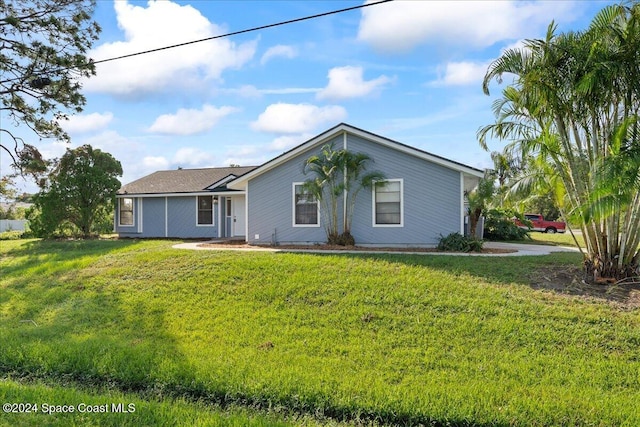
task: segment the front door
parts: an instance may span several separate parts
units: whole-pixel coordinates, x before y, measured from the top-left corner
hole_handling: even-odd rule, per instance
[[[231,197],[232,205],[231,213],[232,217],[232,236],[235,237],[245,236],[245,211],[245,195],[239,195]]]
[[[230,197],[225,197],[225,211],[224,234],[225,237],[233,237],[233,224],[232,205],[232,201]]]

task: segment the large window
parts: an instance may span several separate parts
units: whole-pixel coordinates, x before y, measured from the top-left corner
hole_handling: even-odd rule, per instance
[[[119,226],[134,226],[133,205],[133,198],[119,198]]]
[[[198,204],[197,225],[213,225],[213,196],[198,196]]]
[[[403,226],[403,181],[400,179],[393,179],[375,185],[373,191],[373,226]]]
[[[319,204],[315,196],[307,191],[302,183],[294,183],[293,188],[293,199],[294,203],[293,212],[294,217],[293,222],[293,226],[319,226]]]

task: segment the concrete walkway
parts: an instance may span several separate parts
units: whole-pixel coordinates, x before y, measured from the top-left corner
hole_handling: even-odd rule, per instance
[[[396,254],[429,255],[468,256],[487,256],[491,257],[502,256],[528,256],[547,255],[556,252],[579,252],[578,248],[572,247],[526,244],[507,243],[501,242],[486,242],[483,248],[492,249],[502,249],[515,251],[507,253],[468,253],[446,252],[414,252],[409,249],[406,251],[362,250],[342,250],[298,249],[270,247],[262,247],[256,246],[248,247],[244,246],[240,247],[224,246],[217,247],[213,244],[206,246],[202,245],[215,242],[188,242],[174,245],[173,248],[179,249],[196,250],[217,250],[240,251],[279,252],[313,253],[332,254]]]

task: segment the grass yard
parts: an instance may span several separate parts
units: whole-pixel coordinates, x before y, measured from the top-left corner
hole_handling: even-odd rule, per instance
[[[15,426],[112,426],[116,427],[159,426],[168,426],[272,427],[307,426],[320,425],[309,417],[305,417],[285,419],[276,415],[264,415],[245,408],[233,407],[223,409],[200,402],[190,402],[183,399],[144,399],[134,394],[105,389],[101,393],[85,391],[72,386],[47,385],[40,383],[27,383],[0,379],[0,402],[22,402],[23,413],[4,413],[0,418],[0,425]],[[75,412],[67,412],[72,406]],[[13,411],[18,411],[19,407],[14,407]]]
[[[499,258],[409,255],[328,255],[174,250],[168,241],[98,241],[74,242],[5,241],[0,242],[0,379],[0,397],[11,402],[20,399],[75,405],[84,402],[136,401],[136,413],[56,416],[1,414],[0,423],[31,425],[118,425],[124,419],[132,425],[306,425],[367,424],[501,426],[599,425],[640,426],[640,309],[624,302],[639,297],[630,291],[615,305],[605,298],[581,297],[540,289],[532,284],[546,271],[576,268],[581,256],[569,253],[540,257],[511,257]]]
[[[533,232],[528,233],[532,240],[526,239],[520,243],[547,244],[547,245],[562,246],[576,247],[576,244],[572,236],[568,231],[565,233],[550,234],[531,231]],[[582,248],[586,247],[581,233],[576,233],[576,238],[580,244]]]

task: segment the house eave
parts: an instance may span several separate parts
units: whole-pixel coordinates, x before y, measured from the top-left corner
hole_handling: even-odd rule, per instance
[[[120,193],[116,194],[116,198],[151,198],[174,197],[201,196],[216,195],[220,196],[244,194],[244,191],[234,190],[219,190],[221,191],[209,190],[211,191],[189,192],[158,193]]]
[[[342,123],[307,141],[271,160],[230,182],[226,185],[231,189],[246,190],[246,184],[249,180],[266,172],[272,169],[294,157],[317,146],[342,133],[349,133],[364,139],[370,140],[379,144],[431,162],[439,165],[468,175],[475,176],[480,178],[484,176],[484,171],[450,160],[381,136],[360,129],[344,123]]]

